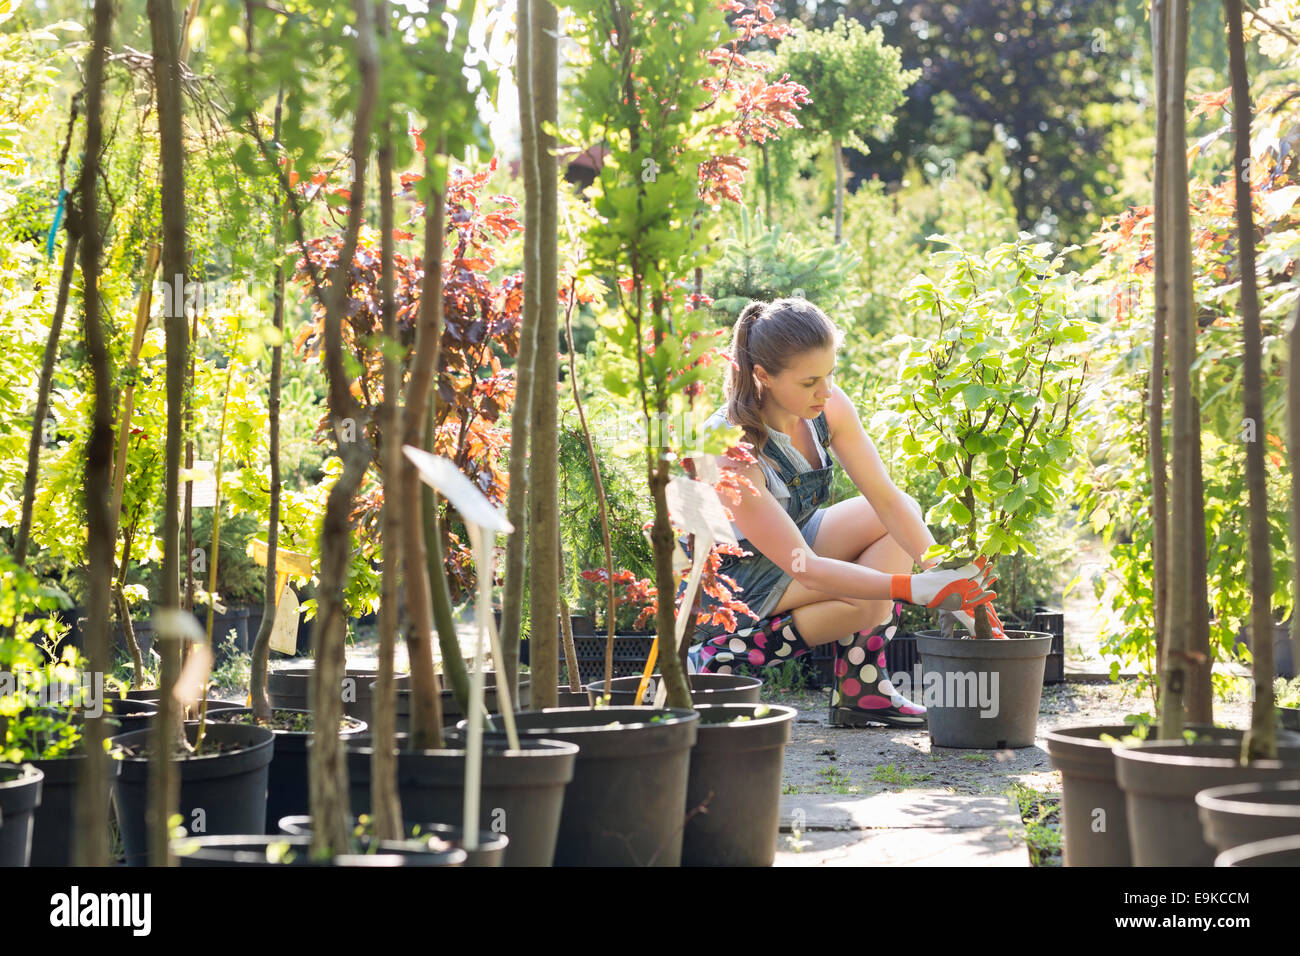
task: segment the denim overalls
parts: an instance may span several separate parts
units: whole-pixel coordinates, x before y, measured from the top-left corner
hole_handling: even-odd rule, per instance
[[[782,502],[795,525],[799,527],[810,551],[824,513],[819,507],[829,501],[834,461],[819,468],[820,459],[810,471],[801,471],[775,440],[769,437],[762,450],[776,465],[778,475],[788,488],[790,497]],[[735,598],[747,604],[758,617],[748,617],[742,613],[737,614],[737,630],[751,625],[770,613],[765,604],[775,605],[792,577],[745,539],[741,538],[738,545],[754,554],[741,558],[731,555],[722,555],[718,571],[736,580]],[[812,422],[821,447],[829,450],[829,430],[824,411]],[[694,641],[703,642],[724,632],[724,626],[702,625],[693,633]],[[701,617],[718,603],[701,589],[699,593],[699,607]],[[689,535],[678,538],[689,556]],[[684,576],[676,596],[679,602],[687,584]]]

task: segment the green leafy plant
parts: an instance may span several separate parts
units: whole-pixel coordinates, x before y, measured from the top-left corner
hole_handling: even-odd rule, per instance
[[[899,49],[883,44],[883,32],[879,26],[868,32],[858,20],[839,17],[833,26],[824,30],[798,31],[781,42],[777,55],[778,69],[809,90],[812,99],[800,115],[810,134],[830,140],[834,153],[836,178],[835,243],[842,239],[844,179],[843,146],[848,145],[865,153],[870,150],[861,133],[878,128],[883,132],[892,127],[892,111],[904,101],[904,90],[921,75],[920,69],[901,70]]]
[[[889,406],[872,418],[872,426],[900,435],[905,468],[936,468],[942,477],[935,490],[942,495],[926,515],[927,522],[940,521],[956,531],[954,543],[934,545],[923,558],[984,554],[990,559],[1024,550],[1034,557],[1038,552],[1031,535],[1035,519],[1058,507],[1057,487],[1075,450],[1071,418],[1082,394],[1088,360],[1077,349],[1088,333],[1085,320],[1068,309],[1065,293],[1070,278],[1059,273],[1064,259],[1050,248],[1023,232],[1015,242],[1003,243],[981,256],[957,247],[931,256],[934,265],[945,269],[940,278],[919,274],[909,284],[907,298],[912,307],[938,320],[938,333],[928,342],[899,334],[890,343],[904,349],[897,380],[888,391]],[[975,610],[975,638],[992,636],[983,604]]]
[[[740,206],[734,217],[737,228],[720,241],[720,257],[708,274],[705,290],[713,300],[712,309],[730,318],[739,314],[750,300],[770,301],[790,295],[806,298],[830,314],[856,297],[855,273],[862,259],[848,246],[841,244],[822,245],[802,232],[785,229],[781,222],[766,223],[760,211],[750,212],[747,206]]]
[[[1062,848],[1060,826],[1060,800],[1018,783],[1013,783],[1011,792],[1015,799],[1025,828],[1024,837],[1034,866],[1060,865],[1060,857]]]
[[[1274,696],[1276,706],[1287,708],[1300,708],[1300,677],[1290,680],[1278,677],[1274,682]]]

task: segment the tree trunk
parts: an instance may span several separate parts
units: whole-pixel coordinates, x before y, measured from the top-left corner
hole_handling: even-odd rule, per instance
[[[535,255],[538,271],[535,286],[537,319],[531,416],[530,501],[530,661],[532,680],[532,707],[539,709],[556,706],[558,699],[558,608],[559,576],[554,557],[559,546],[558,518],[557,431],[558,330],[557,183],[558,169],[554,151],[556,138],[544,131],[544,124],[557,122],[558,15],[550,0],[532,0],[530,36],[531,97],[534,107],[539,206],[537,218],[525,224],[539,233]]]
[[[1200,401],[1201,379],[1199,370],[1192,373],[1193,430],[1194,450],[1191,469],[1193,514],[1190,527],[1199,530],[1191,539],[1192,581],[1195,604],[1192,619],[1195,626],[1188,634],[1187,691],[1184,707],[1186,721],[1197,723],[1213,723],[1213,697],[1212,693],[1208,585],[1208,571],[1201,435],[1202,418]]]
[[[441,508],[441,497],[431,486],[420,482],[423,507],[422,515],[426,547],[427,569],[430,586],[431,612],[441,654],[441,677],[451,691],[461,713],[468,713],[469,701],[469,675],[456,633],[446,569],[440,518]],[[425,447],[431,452],[435,451],[439,400],[435,387],[431,392],[430,407],[426,422]]]
[[[134,406],[134,391],[139,358],[150,317],[152,302],[152,283],[161,258],[161,240],[155,240],[150,245],[145,258],[145,269],[141,277],[134,328],[121,397],[121,410],[117,422],[116,448],[110,502],[111,538],[116,541],[123,499],[130,432]],[[188,60],[188,29],[197,15],[200,0],[191,0],[179,36],[179,47],[172,46],[169,53],[175,82],[179,82],[178,64]],[[171,289],[164,317],[165,325],[169,315],[178,314],[183,323],[185,272],[182,264],[182,272],[166,275],[163,287]],[[134,660],[140,658],[140,652],[129,624],[129,611],[123,622],[128,647]],[[192,573],[187,570],[186,608],[192,610]],[[176,36],[174,10],[169,6],[165,14],[173,27],[172,34]],[[192,545],[187,533],[186,552],[187,567]],[[186,526],[188,532],[190,510],[187,495],[186,510]],[[141,674],[138,669],[134,682],[138,688]],[[177,99],[178,116],[182,107]],[[177,142],[180,137],[178,120]],[[193,462],[187,459],[187,468]],[[187,261],[182,254],[181,263]]]
[[[568,348],[570,371],[569,377],[590,466],[597,493],[598,512],[600,516],[607,580],[612,583],[614,573],[608,516],[608,508],[603,481],[582,403],[577,378],[576,361],[571,323],[572,299],[565,315],[566,339]],[[612,646],[614,607],[612,588],[606,588],[609,599],[608,611],[609,635],[606,645],[606,656],[604,677],[607,693],[611,687],[612,676]],[[581,691],[581,677],[575,661],[570,661],[570,689],[576,692]],[[566,641],[571,643],[571,631],[566,633]],[[564,612],[567,617],[567,607]]]
[[[1267,426],[1264,418],[1260,319],[1256,277],[1255,240],[1250,175],[1251,103],[1243,34],[1241,0],[1225,0],[1232,94],[1235,184],[1238,236],[1240,255],[1244,366],[1244,415],[1255,430],[1254,440],[1246,444],[1250,529],[1250,562],[1252,602],[1251,648],[1254,660],[1253,673],[1254,691],[1250,729],[1243,742],[1243,760],[1262,758],[1275,759],[1277,755],[1273,693],[1274,678],[1272,596],[1273,589],[1264,449]]]
[[[111,40],[112,0],[95,0],[92,43],[86,65],[87,127],[79,188],[80,200],[75,234],[81,234],[85,341],[93,378],[95,395],[91,435],[87,446],[84,482],[87,509],[89,581],[88,601],[87,664],[90,674],[102,674],[109,669],[108,641],[109,603],[114,547],[106,498],[111,480],[112,437],[111,370],[109,349],[101,319],[98,284],[101,237],[96,193],[102,136],[103,69]],[[107,831],[108,821],[103,796],[107,775],[104,720],[102,716],[85,721],[83,746],[86,756],[78,788],[74,862],[79,866],[104,866],[108,863]],[[57,352],[57,334],[51,335]],[[44,417],[38,410],[38,425]],[[77,245],[70,240],[69,252]]]
[[[329,412],[344,470],[329,492],[320,538],[321,570],[313,640],[317,657],[312,681],[314,721],[309,761],[310,799],[313,830],[311,853],[314,858],[329,857],[346,849],[352,827],[346,762],[338,731],[343,712],[340,689],[345,670],[346,609],[343,594],[351,557],[351,514],[354,497],[369,465],[370,453],[361,409],[350,391],[351,379],[345,367],[342,321],[351,293],[351,274],[364,208],[365,174],[369,158],[371,126],[379,88],[379,66],[370,0],[355,0],[356,47],[360,84],[351,148],[354,170],[343,242],[329,284],[324,325],[324,342],[328,381]]]
[[[171,0],[147,0],[153,51],[160,147],[162,234],[161,263],[174,291],[164,312],[167,403],[167,429],[165,451],[165,491],[160,606],[179,611],[179,470],[183,428],[182,424],[189,331],[185,319],[183,296],[188,267],[184,181],[181,80],[177,52],[178,34]],[[158,714],[154,721],[153,776],[147,815],[150,865],[171,865],[168,820],[179,799],[179,772],[172,759],[177,737],[184,742],[182,714],[171,694],[180,669],[181,641],[164,639],[160,631],[157,641],[162,662]],[[110,521],[116,524],[121,500],[110,502]],[[119,461],[130,432],[119,430]],[[115,476],[115,483],[123,477],[124,469]]]
[[[1300,469],[1297,465],[1296,455],[1300,448],[1300,360],[1296,360],[1300,353],[1300,302],[1292,312],[1290,331],[1288,333],[1288,391],[1287,396],[1288,444],[1291,472],[1291,524],[1292,556],[1300,552]],[[1293,558],[1292,603],[1290,618],[1293,661],[1300,661],[1300,600],[1300,561]]]
[[[270,470],[270,498],[263,614],[253,646],[250,674],[250,704],[259,719],[271,719],[271,709],[267,688],[267,677],[271,636],[273,632],[279,594],[277,569],[278,553],[278,539],[282,484],[280,465],[280,425],[282,370],[282,345],[278,341],[272,350],[268,405]],[[284,211],[282,201],[277,199],[274,215],[273,238],[276,261],[273,282],[273,324],[282,338],[284,325],[285,275],[283,256]],[[273,138],[278,143],[281,129],[284,92],[281,84],[276,103]]]
[[[409,617],[407,635],[412,687],[411,744],[416,750],[441,748],[442,719],[439,682],[433,663],[431,593],[423,521],[422,483],[413,464],[403,456],[400,475],[401,499],[404,508],[402,546],[405,595]],[[425,177],[432,189],[426,205],[421,301],[414,356],[404,406],[403,443],[422,448],[430,392],[434,384],[442,319],[443,294],[442,267],[445,220],[445,180],[435,178],[431,154],[426,155]],[[444,146],[440,138],[433,151],[440,152]]]
[[[833,143],[835,171],[834,231],[834,242],[838,244],[842,243],[843,223],[843,209],[845,182],[845,176],[842,143],[837,138]]]
[[[1180,736],[1184,721],[1184,700],[1187,693],[1187,651],[1198,608],[1191,535],[1204,533],[1194,526],[1193,496],[1197,422],[1191,386],[1190,369],[1194,357],[1196,328],[1193,302],[1186,160],[1185,101],[1187,25],[1187,0],[1170,0],[1165,18],[1166,52],[1162,105],[1167,112],[1167,152],[1162,181],[1162,213],[1167,244],[1165,265],[1169,279],[1170,374],[1173,391],[1173,476],[1170,548],[1169,609],[1161,678],[1162,699],[1159,736],[1168,739]]]
[[[385,342],[383,380],[382,472],[385,490],[381,512],[382,572],[377,681],[373,695],[372,720],[371,812],[374,819],[374,834],[377,839],[397,840],[403,835],[400,800],[397,788],[394,658],[397,643],[401,523],[399,514],[398,485],[403,456],[398,438],[401,433],[401,370],[392,349],[398,342],[394,288],[394,245],[393,160],[390,107],[384,103],[378,145],[379,196],[381,219],[381,299]],[[379,35],[386,44],[389,34],[388,0],[380,0],[376,5]]]
[[[528,502],[526,478],[536,343],[537,314],[536,310],[537,244],[538,229],[532,228],[538,217],[538,176],[530,62],[531,0],[519,0],[517,10],[517,60],[515,73],[519,102],[522,152],[521,167],[525,196],[523,252],[525,277],[518,352],[516,361],[515,398],[511,414],[507,516],[515,530],[507,538],[505,574],[502,601],[501,641],[504,659],[501,666],[517,700],[522,600],[524,591],[526,528]]]
[[[649,482],[654,505],[654,517],[651,535],[653,544],[657,593],[660,597],[656,611],[656,629],[659,651],[658,656],[663,682],[667,689],[667,703],[669,707],[691,709],[693,705],[686,677],[682,667],[675,641],[676,635],[675,618],[673,556],[676,543],[667,505],[666,490],[670,475],[670,463],[656,442],[656,447],[649,451],[653,464],[649,469]]]
[[[772,197],[771,168],[768,143],[765,139],[761,145],[763,177],[765,221],[769,228],[772,222]]]
[[[55,310],[47,339],[38,386],[38,393],[32,429],[29,441],[27,466],[22,497],[22,510],[15,548],[15,556],[19,567],[25,566],[39,467],[39,453],[43,443],[52,379],[58,354],[58,345],[67,304],[72,277],[75,267],[80,236],[72,230],[70,217],[68,223],[68,237],[65,248]]]
[[[1154,630],[1157,662],[1161,659],[1164,635],[1164,622],[1168,609],[1168,538],[1169,530],[1166,462],[1163,433],[1166,332],[1169,293],[1168,282],[1169,278],[1165,261],[1166,241],[1163,218],[1158,212],[1153,218],[1154,266],[1154,324],[1152,342],[1152,360],[1149,388],[1148,440],[1152,487],[1153,542],[1152,547]],[[1167,138],[1168,112],[1163,106],[1164,65],[1166,60],[1166,38],[1164,32],[1164,0],[1153,0],[1151,12],[1154,73],[1157,110],[1156,151],[1153,193],[1155,197],[1162,197],[1163,168],[1168,156]]]

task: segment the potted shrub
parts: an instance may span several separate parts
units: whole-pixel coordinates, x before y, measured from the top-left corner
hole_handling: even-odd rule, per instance
[[[258,719],[251,708],[238,708],[220,711],[210,718],[219,723],[268,727],[274,732],[275,740],[268,777],[265,833],[275,832],[278,822],[282,817],[305,814],[309,809],[308,748],[313,732],[313,716],[311,710],[274,708],[270,720]],[[368,726],[356,717],[345,716],[340,723],[339,736],[347,738],[364,733]]]
[[[698,718],[694,710],[626,707],[601,709],[561,708],[522,712],[515,716],[521,743],[561,741],[576,746],[572,779],[565,789],[554,854],[554,866],[675,866],[681,863],[683,821],[691,754]],[[493,717],[488,738],[489,747],[503,747],[506,739],[500,717]],[[463,741],[469,721],[460,721],[454,741]]]
[[[102,712],[110,733],[148,727],[156,712],[150,704],[103,697],[92,692],[74,648],[66,647],[61,661],[26,670],[36,657],[20,660],[35,649],[29,644],[2,641],[18,653],[10,657],[0,648],[0,669],[20,677],[22,685],[13,696],[0,699],[0,714],[12,710],[12,716],[0,719],[4,727],[0,759],[32,766],[43,774],[41,800],[32,818],[31,861],[36,866],[67,866],[73,864],[73,838],[78,806],[78,787],[85,771],[84,717]],[[106,815],[119,764],[109,761],[101,795]],[[75,694],[64,697],[60,691],[73,687]],[[115,704],[124,710],[120,715]]]
[[[509,839],[504,833],[480,830],[477,849],[466,851],[465,866],[493,868],[503,866]],[[418,840],[432,836],[459,849],[464,849],[463,831],[460,827],[439,823],[428,823],[404,826],[401,841]],[[278,822],[279,832],[292,836],[311,836],[311,818],[307,814],[282,817]],[[363,814],[358,820],[354,832],[359,838],[363,849],[369,850],[373,837],[373,818]]]
[[[191,833],[210,835],[245,835],[265,832],[268,785],[275,735],[269,728],[236,724],[186,721],[184,727],[188,749],[180,749],[172,758],[179,777],[179,812],[182,825]],[[114,784],[113,799],[127,865],[146,865],[149,852],[146,818],[153,743],[149,729],[111,737],[112,756],[122,766]],[[196,750],[200,729],[204,730],[204,747]]]
[[[887,392],[888,407],[872,420],[901,438],[904,467],[939,470],[938,499],[926,519],[940,518],[960,530],[960,547],[935,545],[924,558],[950,557],[962,550],[988,558],[1037,551],[1029,535],[1037,518],[1056,507],[1058,485],[1073,451],[1071,416],[1080,398],[1087,365],[1074,346],[1086,338],[1086,323],[1063,306],[1067,277],[1060,275],[1061,256],[1023,232],[1014,242],[1003,243],[981,256],[956,247],[932,255],[933,264],[946,267],[941,278],[920,274],[909,283],[907,297],[914,315],[937,329],[928,340],[900,334],[889,343],[904,350],[897,380]],[[988,604],[980,604],[961,633],[919,632],[916,643],[926,671],[921,695],[933,744],[957,748],[1032,747],[1051,634],[1024,630],[1006,630],[1007,640],[994,640]]]
[[[1295,678],[1289,681],[1279,676],[1274,683],[1274,695],[1276,711],[1282,728],[1293,731],[1300,731],[1300,678]]]
[[[35,810],[40,804],[43,773],[30,764],[0,763],[0,866],[27,866],[30,860]]]
[[[364,841],[358,838],[343,850],[325,859],[316,859],[310,852],[312,837],[308,831],[298,836],[278,835],[222,835],[178,837],[172,841],[172,849],[182,867],[223,867],[240,866],[263,867],[297,866],[356,867],[424,866],[462,866],[467,858],[466,852],[436,837],[397,841]]]
[[[579,750],[577,745],[554,739],[520,739],[520,750],[511,749],[503,737],[485,740],[481,768],[481,831],[501,833],[502,826],[508,839],[503,866],[552,866],[560,836],[560,820]],[[394,748],[403,827],[435,823],[455,826],[462,820],[467,754],[463,746],[416,750],[409,747],[410,737],[401,733]],[[359,814],[372,813],[370,786],[374,751],[373,741],[363,735],[348,740],[347,756],[352,808]]]
[[[693,705],[740,703],[758,704],[763,681],[758,677],[730,674],[711,674],[695,673],[687,676],[691,691]],[[654,701],[662,675],[655,671],[648,683],[643,700],[636,700],[636,691],[642,680],[641,675],[618,677],[612,681],[608,693],[603,681],[593,681],[587,688],[590,706],[595,707],[600,699],[608,696],[610,706],[637,706]]]

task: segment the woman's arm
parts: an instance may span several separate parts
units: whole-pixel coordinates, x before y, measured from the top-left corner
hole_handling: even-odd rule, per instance
[[[834,385],[826,407],[827,422],[832,436],[831,449],[849,477],[875,510],[888,531],[919,564],[920,556],[936,541],[923,520],[912,507],[913,500],[894,484],[869,436],[865,432],[852,402],[838,385]],[[937,558],[921,563],[923,571],[939,563]]]

